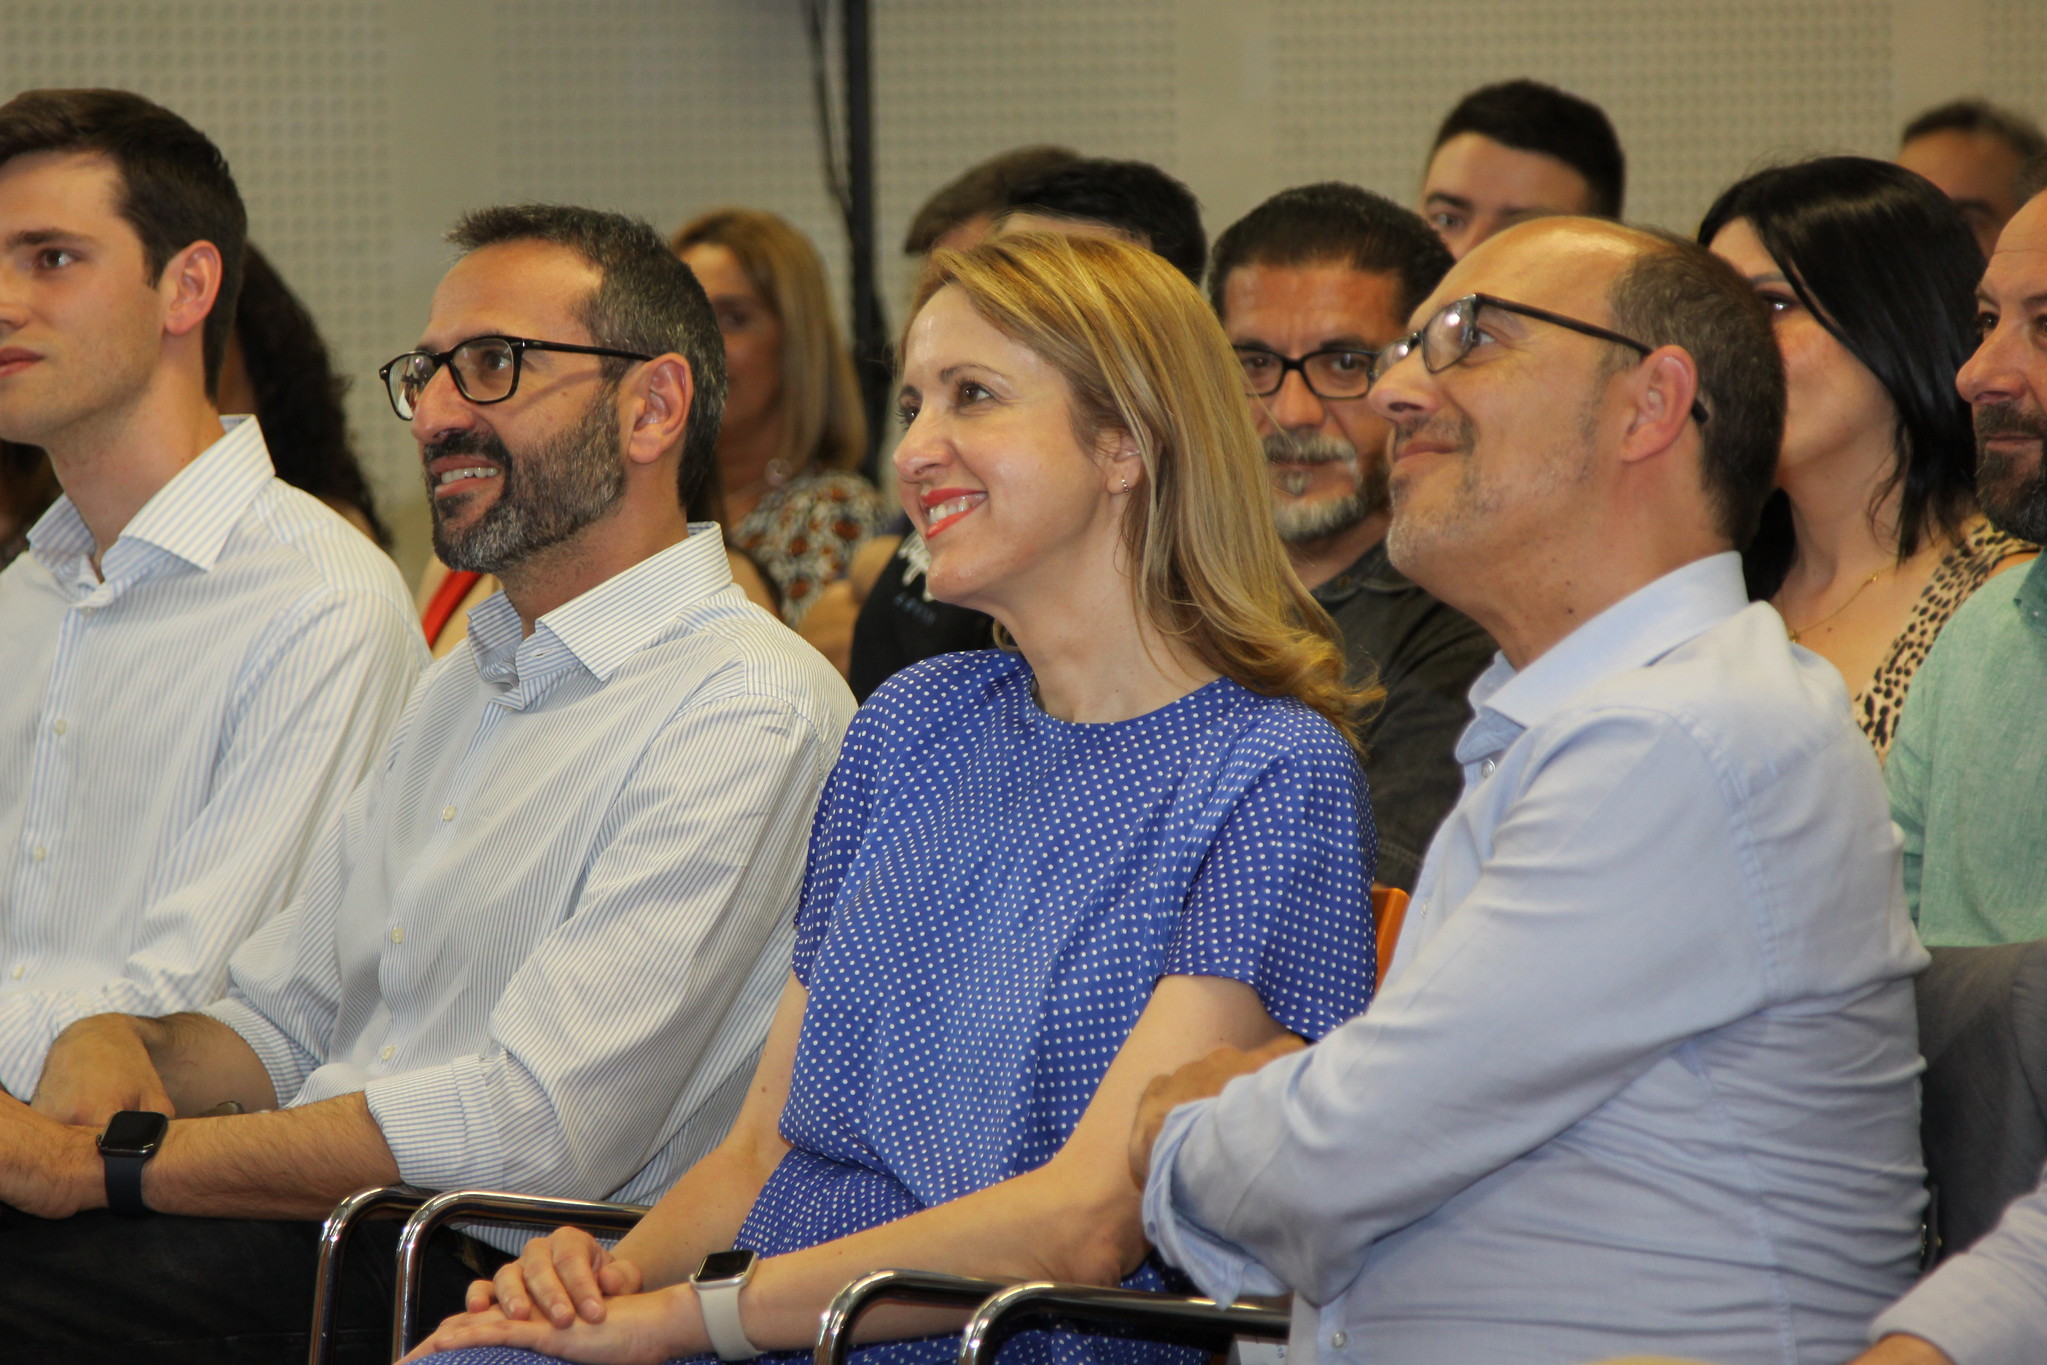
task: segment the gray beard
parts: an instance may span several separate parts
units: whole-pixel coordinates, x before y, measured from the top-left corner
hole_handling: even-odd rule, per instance
[[[1297,435],[1275,430],[1262,441],[1267,459],[1272,464],[1322,465],[1348,461],[1358,466],[1359,482],[1355,491],[1305,504],[1274,498],[1273,522],[1282,542],[1291,545],[1311,544],[1351,529],[1385,507],[1387,490],[1382,467],[1372,466],[1348,444],[1320,434]],[[1305,488],[1305,475],[1287,475],[1298,481]]]
[[[444,454],[474,453],[493,460],[500,467],[501,492],[491,507],[466,531],[453,532],[446,526],[441,503],[429,492],[435,553],[450,569],[500,575],[539,552],[563,542],[612,510],[623,495],[625,478],[615,431],[614,390],[608,385],[575,425],[530,452],[512,456],[496,437],[479,432],[461,434],[422,453],[424,462]]]

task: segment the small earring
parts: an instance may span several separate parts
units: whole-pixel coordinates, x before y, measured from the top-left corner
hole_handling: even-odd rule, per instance
[[[1121,486],[1119,491],[1128,492],[1130,488],[1130,481],[1128,477],[1124,476],[1121,481]]]

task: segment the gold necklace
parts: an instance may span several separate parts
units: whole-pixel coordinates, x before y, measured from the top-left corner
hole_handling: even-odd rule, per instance
[[[1799,642],[1802,635],[1827,624],[1841,615],[1881,576],[1883,569],[1879,568],[1871,573],[1838,608],[1819,620],[1798,628],[1788,630],[1788,637],[1791,643]]]

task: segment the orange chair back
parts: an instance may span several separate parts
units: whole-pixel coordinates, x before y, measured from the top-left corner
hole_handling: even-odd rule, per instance
[[[1376,969],[1375,990],[1382,983],[1403,925],[1409,902],[1409,893],[1401,889],[1374,883],[1371,893],[1376,940]]]

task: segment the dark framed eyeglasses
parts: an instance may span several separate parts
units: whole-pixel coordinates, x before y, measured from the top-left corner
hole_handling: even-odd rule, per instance
[[[1371,381],[1375,383],[1395,365],[1419,349],[1425,368],[1434,375],[1462,362],[1476,346],[1481,332],[1478,321],[1481,309],[1490,308],[1544,322],[1628,348],[1647,358],[1655,348],[1618,332],[1540,308],[1476,292],[1451,301],[1431,316],[1420,329],[1390,344],[1379,352],[1371,367]],[[1708,421],[1708,412],[1696,397],[1690,408],[1692,418],[1701,425]]]
[[[653,359],[648,355],[616,349],[487,334],[465,340],[449,350],[437,353],[424,350],[410,351],[392,359],[378,370],[395,414],[402,420],[412,420],[419,398],[437,372],[447,366],[459,393],[472,404],[485,405],[504,401],[516,393],[526,351],[549,351],[642,361]]]
[[[1255,345],[1241,345],[1234,347],[1242,370],[1246,393],[1253,397],[1272,397],[1279,392],[1289,372],[1298,372],[1311,393],[1326,400],[1362,398],[1369,391],[1376,352],[1366,348],[1326,348],[1295,358]]]

